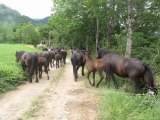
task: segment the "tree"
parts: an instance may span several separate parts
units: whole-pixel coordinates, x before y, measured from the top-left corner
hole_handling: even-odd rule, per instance
[[[34,44],[35,45],[39,43],[40,39],[40,34],[38,30],[36,30],[36,29],[32,24],[28,23],[24,24],[22,24],[17,27],[15,31],[15,38],[18,40],[16,42],[24,43],[29,44]]]
[[[132,21],[133,21],[131,17],[131,0],[128,0],[128,28],[127,37],[126,50],[125,57],[130,58],[131,57],[132,43]]]

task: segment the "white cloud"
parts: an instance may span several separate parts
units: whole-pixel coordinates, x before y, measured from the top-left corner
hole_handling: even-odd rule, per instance
[[[51,15],[51,9],[53,5],[52,0],[0,0],[0,3],[2,3],[11,8],[16,10],[22,14],[23,15],[25,15],[29,17],[37,19],[46,17],[50,15]]]

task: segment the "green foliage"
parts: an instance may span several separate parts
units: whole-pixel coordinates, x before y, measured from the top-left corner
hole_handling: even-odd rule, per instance
[[[35,26],[34,26],[30,23],[26,24],[22,24],[17,27],[15,31],[15,39],[18,40],[14,42],[17,42],[29,44],[31,44],[35,45],[39,43],[40,38],[40,34],[35,28]]]
[[[96,20],[99,19],[99,46],[123,55],[125,55],[126,44],[127,36],[127,20],[126,22],[127,16],[127,7],[126,1],[122,0],[108,0],[110,1],[102,0],[97,1],[93,0],[69,0],[65,1],[59,0],[54,1],[53,11],[54,13],[48,24],[51,28],[53,36],[53,40],[52,42],[54,45],[71,47],[86,49],[90,51],[95,52],[95,45],[96,41],[95,37],[96,33]],[[160,58],[158,53],[160,42],[159,44],[160,21],[158,20],[160,15],[160,5],[158,1],[142,0],[137,0],[135,1],[131,1],[131,17],[133,20],[133,30],[132,39],[133,43],[132,50],[132,57],[137,58],[151,65],[154,70],[154,73],[159,74],[159,66],[160,68],[159,60]]]
[[[135,95],[124,93],[124,92],[111,89],[112,90],[101,89],[100,92],[101,96],[100,101],[101,102],[100,106],[100,119],[103,120],[108,120],[106,119],[113,120],[158,120],[160,117],[160,113],[159,115],[160,110],[160,106],[159,99],[156,99],[155,96],[149,95],[151,94],[141,95]]]
[[[13,89],[18,85],[23,83],[26,78],[26,72],[25,74],[21,67],[19,63],[16,63],[15,55],[16,51],[24,50],[27,51],[39,51],[32,46],[20,44],[13,45],[11,44],[0,44],[0,57],[1,55],[0,62],[0,67],[1,65],[0,70],[0,93],[3,93],[9,90]]]

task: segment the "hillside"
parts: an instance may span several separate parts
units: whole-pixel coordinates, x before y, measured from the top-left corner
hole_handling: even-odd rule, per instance
[[[32,19],[27,16],[21,15],[19,12],[8,7],[3,4],[0,4],[0,24],[7,25],[16,25],[21,23],[30,22],[34,24],[35,25],[40,25],[44,24],[48,22],[49,17],[43,18],[45,19],[40,19],[36,20]]]

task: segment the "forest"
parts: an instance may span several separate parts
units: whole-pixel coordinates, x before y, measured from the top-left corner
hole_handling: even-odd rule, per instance
[[[160,74],[160,69],[159,71],[160,63],[160,57],[159,53],[160,39],[160,4],[158,0],[97,0],[99,1],[91,0],[54,0],[52,15],[47,24],[40,25],[36,25],[32,22],[25,22],[18,25],[13,25],[8,27],[6,24],[0,27],[0,43],[23,43],[32,44],[36,45],[42,41],[47,44],[51,47],[63,47],[69,49],[70,47],[74,48],[85,49],[90,51],[94,53],[96,52],[96,46],[102,47],[120,54],[125,56],[126,50],[127,39],[128,29],[128,19],[130,20],[131,28],[132,33],[131,38],[132,43],[131,48],[131,56],[142,60],[151,65],[156,75]],[[130,8],[130,14],[128,14],[128,8]],[[128,17],[130,15],[130,19]]]

